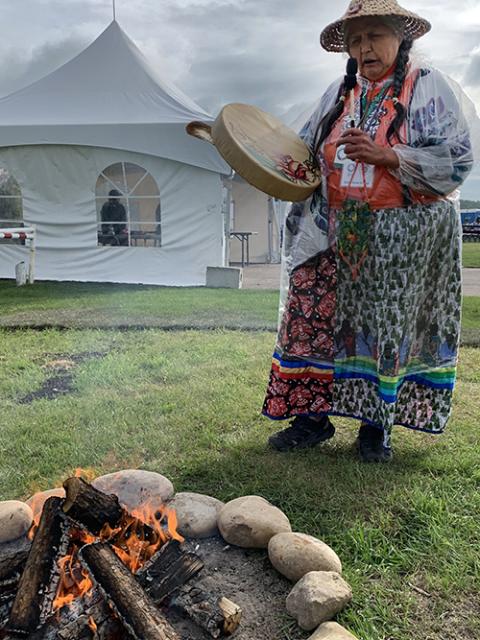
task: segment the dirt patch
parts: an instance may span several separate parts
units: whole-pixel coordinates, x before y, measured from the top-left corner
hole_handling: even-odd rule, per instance
[[[422,630],[422,635],[418,635],[418,640],[477,640],[480,636],[480,605],[478,601],[478,594],[463,595],[454,601],[449,601],[433,593],[427,598],[417,591],[416,596],[416,604],[412,618],[418,622],[415,626]]]
[[[225,596],[240,606],[243,612],[241,625],[234,635],[235,640],[302,640],[312,635],[301,630],[293,619],[286,614],[285,601],[293,585],[276,571],[271,565],[266,550],[244,549],[228,545],[219,536],[205,540],[187,541],[186,545],[203,559],[205,567],[195,583],[216,594]],[[169,620],[182,637],[191,640],[211,640],[210,636],[193,624],[180,618],[169,610],[168,615]]]
[[[41,388],[34,392],[28,394],[18,400],[18,404],[28,404],[41,399],[54,400],[59,397],[67,394],[71,392],[73,388],[74,372],[76,366],[86,361],[105,357],[106,352],[86,352],[77,354],[61,354],[49,355],[49,360],[44,364],[44,368],[52,373],[44,382]]]

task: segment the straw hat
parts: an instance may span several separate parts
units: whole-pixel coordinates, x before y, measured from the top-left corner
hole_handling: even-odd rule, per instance
[[[404,21],[405,36],[414,39],[418,39],[430,31],[431,27],[430,23],[416,14],[407,10],[400,6],[396,0],[351,0],[348,9],[341,19],[327,26],[321,34],[320,40],[322,47],[328,51],[337,52],[341,52],[345,51],[344,29],[346,21],[361,17],[376,16],[381,16],[390,17],[397,16]]]

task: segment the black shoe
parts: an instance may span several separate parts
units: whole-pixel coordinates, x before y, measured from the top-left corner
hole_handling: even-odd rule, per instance
[[[322,442],[332,438],[335,432],[335,428],[326,415],[320,420],[315,420],[311,418],[302,416],[296,416],[289,427],[272,435],[268,441],[270,447],[283,452],[295,449],[311,448]]]
[[[357,449],[361,461],[366,463],[375,462],[388,462],[393,458],[392,448],[384,446],[384,432],[382,428],[377,427],[367,424],[362,424],[359,430],[357,442]]]

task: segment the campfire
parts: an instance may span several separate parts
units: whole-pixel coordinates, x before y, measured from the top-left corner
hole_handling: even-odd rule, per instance
[[[26,636],[31,640],[113,640],[128,638],[140,640],[180,640],[179,636],[169,621],[170,612],[179,613],[194,622],[214,638],[232,634],[240,623],[241,609],[228,599],[208,592],[193,580],[205,567],[199,556],[186,546],[178,532],[175,511],[161,504],[144,503],[138,510],[128,511],[121,506],[116,495],[103,493],[80,477],[66,479],[64,486],[66,498],[50,497],[38,511],[29,534],[32,543],[28,550],[20,545],[16,552],[0,556],[0,637],[12,639]]]

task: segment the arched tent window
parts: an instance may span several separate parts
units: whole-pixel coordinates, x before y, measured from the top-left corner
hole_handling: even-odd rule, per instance
[[[0,228],[24,227],[23,216],[23,201],[20,186],[13,176],[5,168],[0,168]],[[17,244],[25,244],[24,240],[17,240],[1,239],[0,243]]]
[[[162,243],[161,214],[160,194],[155,180],[147,171],[138,165],[126,162],[122,162],[111,165],[103,170],[96,182],[97,226],[98,244],[102,246],[127,246],[160,247]]]

